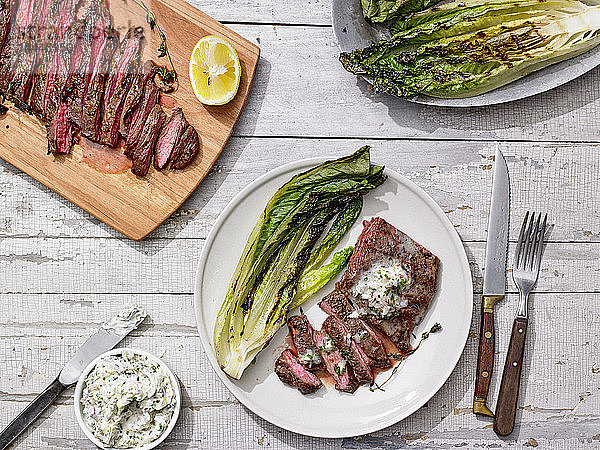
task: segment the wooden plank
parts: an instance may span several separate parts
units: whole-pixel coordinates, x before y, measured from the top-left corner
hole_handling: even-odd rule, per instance
[[[600,146],[593,144],[554,144],[446,141],[438,142],[368,140],[372,148],[373,159],[406,176],[424,189],[444,210],[464,241],[485,241],[492,180],[491,158],[499,147],[508,159],[512,188],[512,212],[511,235],[514,239],[519,231],[520,219],[529,208],[547,211],[554,225],[549,240],[579,242],[600,241],[600,198],[593,194],[600,191]],[[281,139],[233,138],[205,180],[180,209],[151,235],[151,239],[175,238],[200,239],[206,238],[218,215],[235,195],[259,176],[281,164],[318,155],[343,156],[367,142],[359,140],[319,139]],[[0,165],[0,237],[21,237],[39,235],[50,237],[95,237],[120,238],[116,232],[8,165]]]
[[[171,0],[167,2],[155,1],[152,6],[168,39],[168,44],[179,79],[178,88],[173,96],[191,124],[199,131],[202,143],[202,155],[187,169],[178,173],[168,170],[158,172],[153,170],[145,177],[137,177],[130,172],[111,174],[101,172],[84,162],[83,151],[78,145],[69,156],[47,156],[45,132],[40,122],[33,117],[13,109],[0,121],[0,157],[19,168],[109,225],[132,239],[138,240],[143,238],[176,210],[202,180],[220,153],[238,120],[247,98],[260,53],[258,47],[191,6],[183,0]],[[238,94],[226,107],[205,107],[196,99],[189,81],[188,66],[192,49],[200,38],[210,34],[224,37],[232,43],[239,55],[242,66],[242,79]],[[160,41],[156,33],[150,31],[143,10],[134,4],[120,1],[110,4],[115,26],[123,35],[132,24],[144,25],[147,43],[142,59],[153,59]]]
[[[196,268],[204,242],[196,240],[159,240],[141,243],[118,240],[94,239],[51,239],[35,237],[4,239],[0,248],[0,273],[11,274],[6,277],[0,277],[0,293],[25,293],[29,294],[66,293],[80,294],[93,293],[193,293]],[[546,248],[536,289],[540,292],[589,292],[598,290],[597,278],[588,275],[600,273],[599,244],[567,243],[549,243]],[[482,292],[482,268],[485,258],[485,242],[465,244],[473,275],[475,293]],[[509,280],[508,288],[514,292],[514,288]],[[509,250],[512,256],[514,243]]]
[[[509,447],[526,443],[531,438],[555,448],[575,448],[585,444],[594,444],[599,417],[600,393],[596,387],[598,379],[597,343],[600,337],[596,324],[600,318],[600,294],[537,294],[532,297],[530,327],[526,352],[524,384],[519,402],[518,433],[506,440],[498,440],[491,429],[489,421],[475,417],[470,411],[479,325],[478,306],[464,353],[451,377],[427,405],[402,422],[379,432],[358,439],[324,440],[307,438],[278,429],[242,408],[217,378],[202,351],[197,336],[153,336],[145,332],[127,339],[124,344],[147,350],[162,357],[178,375],[185,393],[182,419],[167,444],[167,448],[182,446],[209,448],[260,448],[257,438],[274,448],[395,448],[410,444],[429,448],[453,446],[466,442],[489,446]],[[47,306],[40,306],[38,298],[10,295],[6,300],[23,305],[24,310],[11,326],[38,330],[35,307],[42,314],[49,313],[63,331],[45,336],[11,337],[11,345],[0,347],[0,357],[5,363],[0,368],[0,423],[5,423],[34,396],[60,367],[63,361],[93,330],[109,311],[118,308],[119,296],[89,296],[93,306],[62,304],[63,318],[56,318],[52,308],[59,296],[48,297]],[[71,413],[72,395],[71,390],[19,442],[23,448],[38,448],[44,444],[61,448],[88,448]],[[499,307],[496,316],[499,332],[497,361],[503,361],[508,341],[508,330],[516,307],[517,295],[510,295]],[[181,317],[181,311],[159,307],[161,296],[139,296],[131,298],[148,307],[153,326],[170,324]],[[491,398],[495,398],[500,374],[495,372]],[[581,316],[582,309],[590,313]],[[187,307],[185,301],[177,305]]]
[[[284,2],[277,0],[266,2],[258,2],[251,0],[237,0],[211,1],[189,0],[190,3],[221,22],[269,24],[307,24],[315,26],[331,26],[331,0],[311,0],[304,2]]]
[[[444,108],[420,105],[383,95],[376,95],[371,92],[367,83],[346,72],[338,61],[339,50],[330,27],[232,25],[232,28],[254,42],[260,41],[262,57],[248,104],[235,131],[236,136],[287,136],[451,139],[483,140],[576,141],[600,141],[600,131],[596,122],[600,109],[600,67],[561,87],[534,97],[501,105],[477,108]]]

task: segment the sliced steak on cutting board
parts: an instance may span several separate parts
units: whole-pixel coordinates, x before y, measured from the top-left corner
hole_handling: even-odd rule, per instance
[[[360,317],[386,334],[396,345],[401,353],[410,350],[410,339],[413,329],[423,319],[436,291],[440,261],[435,255],[401,231],[391,225],[381,218],[377,217],[364,222],[364,228],[358,239],[347,268],[341,279],[336,285],[336,289],[348,296],[360,312]],[[373,266],[390,260],[399,261],[411,280],[401,294],[407,305],[396,312],[393,317],[380,317],[370,312],[368,299],[353,294],[353,289],[359,281]]]

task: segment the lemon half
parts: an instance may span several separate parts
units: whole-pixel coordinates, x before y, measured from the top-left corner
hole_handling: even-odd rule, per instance
[[[240,83],[241,69],[239,58],[233,46],[225,39],[215,36],[209,35],[198,41],[192,53],[189,68],[190,80],[196,97],[204,104],[211,105],[222,105],[227,103],[235,97]]]

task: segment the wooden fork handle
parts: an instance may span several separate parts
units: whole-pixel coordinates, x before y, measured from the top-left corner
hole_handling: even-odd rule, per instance
[[[484,296],[482,304],[482,315],[480,331],[475,390],[474,390],[473,413],[493,417],[492,411],[487,407],[486,403],[494,364],[495,342],[494,307],[496,302],[502,299],[502,296]]]
[[[519,390],[521,370],[522,366],[526,336],[528,322],[526,318],[517,317],[514,321],[503,374],[500,386],[493,428],[496,433],[501,436],[509,435],[513,431]]]

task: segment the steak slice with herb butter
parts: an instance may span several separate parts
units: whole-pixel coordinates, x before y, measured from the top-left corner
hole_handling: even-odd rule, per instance
[[[321,380],[314,374],[306,370],[304,366],[300,364],[292,352],[288,349],[285,349],[275,363],[275,372],[281,380],[285,383],[295,387],[303,394],[309,394],[318,390],[322,385]]]
[[[413,329],[423,318],[435,294],[440,263],[439,259],[428,250],[381,218],[374,218],[363,223],[364,228],[358,239],[347,268],[342,278],[336,285],[337,290],[348,296],[357,309],[349,317],[361,318],[382,331],[393,341],[401,353],[410,350],[410,339]]]
[[[289,317],[287,322],[293,342],[296,348],[299,363],[303,365],[309,370],[314,371],[322,368],[322,361],[317,347],[313,339],[314,330],[310,324],[306,315],[302,314]]]
[[[320,308],[328,314],[335,315],[341,319],[349,330],[351,337],[362,349],[369,359],[369,365],[373,367],[385,368],[389,367],[391,363],[384,346],[380,338],[377,334],[363,319],[350,316],[356,311],[344,293],[336,290],[324,297],[319,304]]]

